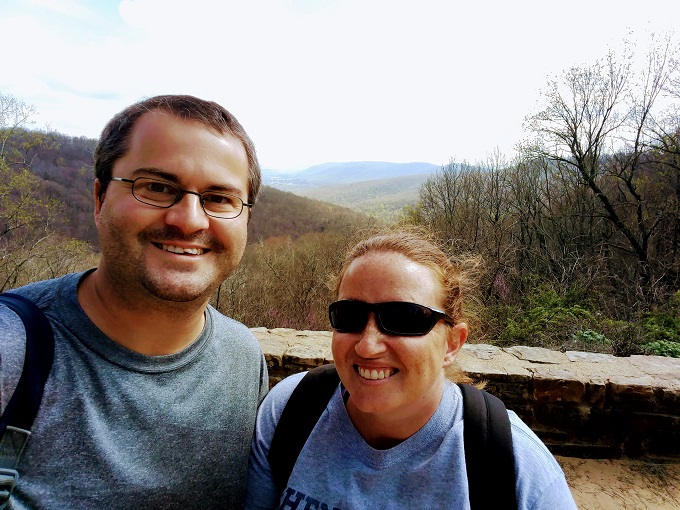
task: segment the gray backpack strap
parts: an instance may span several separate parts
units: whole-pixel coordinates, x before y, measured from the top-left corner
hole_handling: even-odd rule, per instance
[[[513,445],[509,418],[506,408],[501,400],[487,392],[466,384],[458,384],[463,394],[464,408],[464,444],[470,503],[472,509],[517,509]]]
[[[16,469],[25,446],[30,436],[30,430],[39,408],[45,384],[50,372],[54,356],[54,338],[52,328],[41,310],[30,300],[17,294],[5,293],[0,295],[0,302],[16,313],[22,321],[26,332],[26,346],[23,370],[14,392],[6,406],[0,419],[0,510],[4,510],[8,504],[10,495],[19,477]]]

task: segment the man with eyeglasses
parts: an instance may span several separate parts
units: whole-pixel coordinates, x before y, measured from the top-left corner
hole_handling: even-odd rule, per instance
[[[22,287],[14,291],[36,302],[48,317],[55,334],[55,359],[31,436],[16,468],[21,476],[13,489],[9,508],[110,509],[153,508],[232,508],[241,506],[256,410],[268,387],[266,364],[259,346],[247,327],[222,315],[208,304],[210,297],[237,266],[245,250],[248,222],[262,179],[254,146],[238,121],[220,105],[189,96],[158,96],[136,103],[116,115],[104,129],[95,152],[95,217],[102,255],[96,269]],[[3,408],[21,372],[25,335],[21,321],[5,307],[0,305],[0,350]]]

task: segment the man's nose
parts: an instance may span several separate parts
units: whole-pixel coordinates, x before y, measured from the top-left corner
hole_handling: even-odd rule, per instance
[[[196,193],[192,192],[184,192],[183,196],[174,205],[167,209],[166,218],[166,223],[175,226],[187,233],[208,229],[210,220],[207,214],[206,214],[202,205],[200,196]]]

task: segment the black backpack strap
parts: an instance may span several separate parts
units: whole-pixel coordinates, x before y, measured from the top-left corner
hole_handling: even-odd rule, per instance
[[[0,419],[0,438],[5,433],[7,425],[26,430],[30,430],[39,408],[43,393],[44,386],[50,372],[54,356],[54,340],[52,328],[42,311],[30,300],[17,294],[9,293],[0,294],[0,302],[15,312],[22,320],[26,333],[26,348],[22,374],[10,401],[8,402]]]
[[[0,302],[16,313],[23,322],[26,335],[26,344],[23,369],[16,387],[0,418],[0,510],[7,508],[11,494],[19,476],[16,468],[30,435],[30,430],[41,403],[44,386],[49,375],[54,357],[54,340],[52,328],[43,313],[31,300],[17,294],[5,293],[0,295]]]
[[[458,384],[463,394],[464,408],[464,440],[470,503],[472,509],[517,509],[515,482],[514,457],[509,417],[506,408],[501,400],[487,392],[466,384]]]
[[[311,432],[327,406],[340,381],[334,364],[317,367],[311,370],[303,377],[291,395],[283,411],[276,428],[268,455],[268,459],[276,488],[280,494],[284,491],[291,473],[299,455]]]

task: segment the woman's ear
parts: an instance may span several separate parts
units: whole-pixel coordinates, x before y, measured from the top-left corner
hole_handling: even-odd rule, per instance
[[[467,339],[468,333],[468,328],[466,323],[461,322],[450,328],[449,329],[447,340],[447,351],[444,358],[444,366],[446,367],[451,365],[455,360],[459,351]]]

